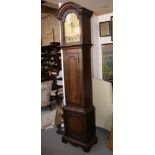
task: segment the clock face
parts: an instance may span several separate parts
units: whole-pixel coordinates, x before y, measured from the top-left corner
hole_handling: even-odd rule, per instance
[[[69,13],[66,17],[64,23],[64,39],[65,43],[77,42],[80,41],[80,30],[79,21],[75,13]]]

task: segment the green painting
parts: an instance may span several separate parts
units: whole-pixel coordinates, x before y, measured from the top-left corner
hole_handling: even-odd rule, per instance
[[[111,44],[106,44],[102,45],[102,67],[103,79],[107,80],[108,81],[112,81],[113,79],[113,45]]]

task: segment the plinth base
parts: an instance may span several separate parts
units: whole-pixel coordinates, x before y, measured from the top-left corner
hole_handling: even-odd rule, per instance
[[[68,143],[66,142],[68,142],[76,146],[81,146],[82,147],[84,152],[89,152],[93,144],[97,144],[97,137],[93,137],[89,142],[90,143],[87,143],[81,142],[71,138],[69,138],[65,136],[62,137],[62,142],[66,144]]]

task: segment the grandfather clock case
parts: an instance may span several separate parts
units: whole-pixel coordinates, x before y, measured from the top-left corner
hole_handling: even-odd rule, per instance
[[[66,104],[63,108],[64,120],[65,130],[65,134],[62,138],[62,142],[66,143],[69,142],[75,145],[81,146],[85,152],[88,152],[93,144],[97,143],[96,131],[95,122],[95,109],[92,103],[92,89],[91,66],[91,34],[90,19],[93,13],[93,12],[74,3],[69,2],[62,5],[59,9],[57,13],[57,17],[60,21],[61,29],[61,48],[63,52],[64,73],[65,91]]]

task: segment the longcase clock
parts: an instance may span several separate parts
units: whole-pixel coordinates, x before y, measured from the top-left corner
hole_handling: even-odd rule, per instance
[[[92,89],[91,66],[91,36],[90,19],[93,13],[93,12],[74,3],[69,2],[62,5],[59,9],[57,13],[57,17],[60,21],[61,25],[61,48],[63,51],[64,75],[66,104],[63,108],[65,130],[65,134],[62,138],[62,142],[66,143],[69,142],[73,144],[78,145],[82,147],[84,151],[88,152],[93,144],[97,143],[96,131],[95,122],[95,109],[92,103]]]

